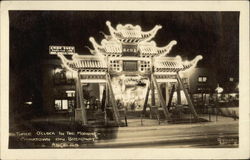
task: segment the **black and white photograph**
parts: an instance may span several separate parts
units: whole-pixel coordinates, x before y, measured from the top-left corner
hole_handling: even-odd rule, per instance
[[[250,108],[248,104],[242,105],[240,87],[244,86],[240,72],[241,58],[240,40],[242,12],[238,10],[227,11],[219,10],[160,10],[108,9],[71,10],[34,9],[11,9],[7,11],[8,39],[8,91],[0,95],[8,94],[8,100],[7,131],[7,149],[20,151],[24,149],[54,150],[97,149],[240,149],[240,121],[241,117],[240,110]]]

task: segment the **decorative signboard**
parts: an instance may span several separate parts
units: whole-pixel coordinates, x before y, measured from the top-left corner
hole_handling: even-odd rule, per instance
[[[54,55],[58,55],[56,54],[60,53],[64,55],[73,55],[75,52],[75,47],[73,46],[49,46],[49,54]]]
[[[138,71],[137,61],[123,61],[123,71],[131,71],[129,72],[134,71]]]

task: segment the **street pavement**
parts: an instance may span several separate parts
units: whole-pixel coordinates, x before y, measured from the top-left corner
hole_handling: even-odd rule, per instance
[[[27,122],[28,127],[32,129],[36,126],[35,130],[54,131],[86,131],[89,129],[97,134],[99,136],[91,143],[67,141],[57,143],[59,147],[64,148],[70,147],[65,144],[69,143],[76,148],[225,148],[238,147],[238,129],[239,123],[238,119],[234,119],[229,117],[210,115],[203,114],[205,115],[198,115],[203,119],[211,120],[207,121],[193,123],[190,119],[190,115],[184,115],[185,123],[177,123],[179,124],[163,122],[163,120],[159,122],[155,119],[146,118],[142,120],[137,117],[128,117],[127,121],[128,127],[98,127],[84,128],[80,125],[77,125],[65,117],[49,117],[37,119]],[[18,140],[18,137],[14,136],[10,140],[13,147],[18,146],[15,144],[19,143],[19,147],[22,147],[28,144],[24,144]],[[39,143],[33,143],[28,145],[28,147],[39,147]],[[51,142],[43,146],[46,148],[53,147]],[[49,136],[53,139],[58,136]],[[63,137],[67,139],[67,136]],[[76,138],[80,138],[75,136],[74,136]]]
[[[233,120],[232,118],[222,117],[217,117],[218,121],[197,123],[183,124],[165,124],[155,125],[155,120],[146,119],[144,123],[148,126],[143,126],[135,125],[135,123],[139,124],[140,123],[138,119],[128,120],[128,127],[124,127],[118,128],[115,139],[107,140],[101,140],[96,142],[92,147],[129,147],[127,148],[134,147],[138,148],[143,147],[158,147],[162,148],[169,147],[209,147],[238,147],[238,120]],[[210,118],[216,120],[216,117]]]

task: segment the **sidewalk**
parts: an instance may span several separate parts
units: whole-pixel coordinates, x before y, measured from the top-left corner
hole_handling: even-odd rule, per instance
[[[127,120],[128,126],[126,127],[119,127],[121,128],[140,127],[146,127],[165,126],[179,125],[177,126],[185,125],[183,126],[192,125],[202,124],[211,123],[222,123],[226,122],[226,123],[236,121],[231,117],[217,116],[217,118],[216,119],[216,115],[210,115],[210,120],[212,121],[208,121],[209,119],[209,115],[207,114],[199,114],[199,118],[206,120],[204,121],[195,123],[191,121],[190,116],[188,113],[187,115],[183,115],[182,118],[185,119],[185,123],[170,123],[165,120],[161,119],[159,125],[159,121],[157,119],[153,119],[145,118],[141,119],[140,117],[128,117]],[[33,119],[29,122],[50,122],[64,124],[74,123],[74,119],[66,116],[49,116],[47,117],[42,117]],[[124,117],[122,117],[122,121],[125,122]],[[90,123],[95,121],[89,121]]]
[[[166,122],[159,125],[157,120],[151,119],[144,119],[143,122],[144,125],[141,125],[141,121],[140,119],[136,119],[128,120],[128,126],[126,127],[119,127],[118,131],[132,131],[149,130],[156,130],[163,129],[180,128],[178,129],[184,128],[197,127],[216,126],[222,126],[227,124],[230,125],[238,125],[238,120],[236,120],[236,121],[231,118],[226,117],[218,116],[218,121],[215,121],[216,117],[214,115],[211,122],[192,123],[178,124],[170,124]],[[105,128],[105,130],[112,130],[115,128]],[[98,130],[102,130],[102,128],[98,128]],[[116,128],[115,130],[117,130]]]
[[[102,148],[105,147],[132,147],[130,146],[139,147],[143,147],[147,146],[151,147],[153,146],[157,147],[161,146],[184,147],[190,146],[197,147],[207,147],[211,146],[216,147],[238,147],[238,121],[230,121],[226,118],[222,118],[220,117],[222,121],[201,123],[191,124],[168,124],[153,126],[135,126],[121,127],[116,130],[116,134],[115,139],[97,141],[93,146]],[[218,138],[235,139],[235,144],[219,144]],[[100,132],[101,130],[97,128],[96,132]]]

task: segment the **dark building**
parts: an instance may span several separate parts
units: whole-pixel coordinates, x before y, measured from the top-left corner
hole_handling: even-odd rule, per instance
[[[193,98],[193,100],[196,105],[200,103],[203,105],[205,104],[209,104],[209,98],[212,98],[218,83],[217,80],[215,71],[209,68],[193,68],[190,72],[186,73],[186,74],[188,81],[189,91]]]
[[[72,72],[66,71],[66,70],[62,68],[61,63],[59,59],[50,59],[52,60],[48,60],[44,61],[43,66],[43,88],[42,86],[43,92],[43,99],[44,109],[45,113],[60,113],[65,112],[72,109],[75,105],[75,85],[74,78],[72,74]]]
[[[51,59],[48,59],[44,61],[43,66],[42,80],[43,84],[42,91],[42,95],[44,107],[43,108],[44,112],[48,114],[60,113],[65,114],[63,113],[74,112],[76,105],[76,97],[75,93],[76,89],[76,83],[75,81],[76,75],[73,74],[73,72],[69,71],[65,68],[63,66],[60,60],[57,56],[53,55],[51,55]],[[99,85],[96,83],[88,83],[84,84],[83,85],[83,94],[87,101],[86,104],[90,104],[90,99],[94,98],[100,100]]]

